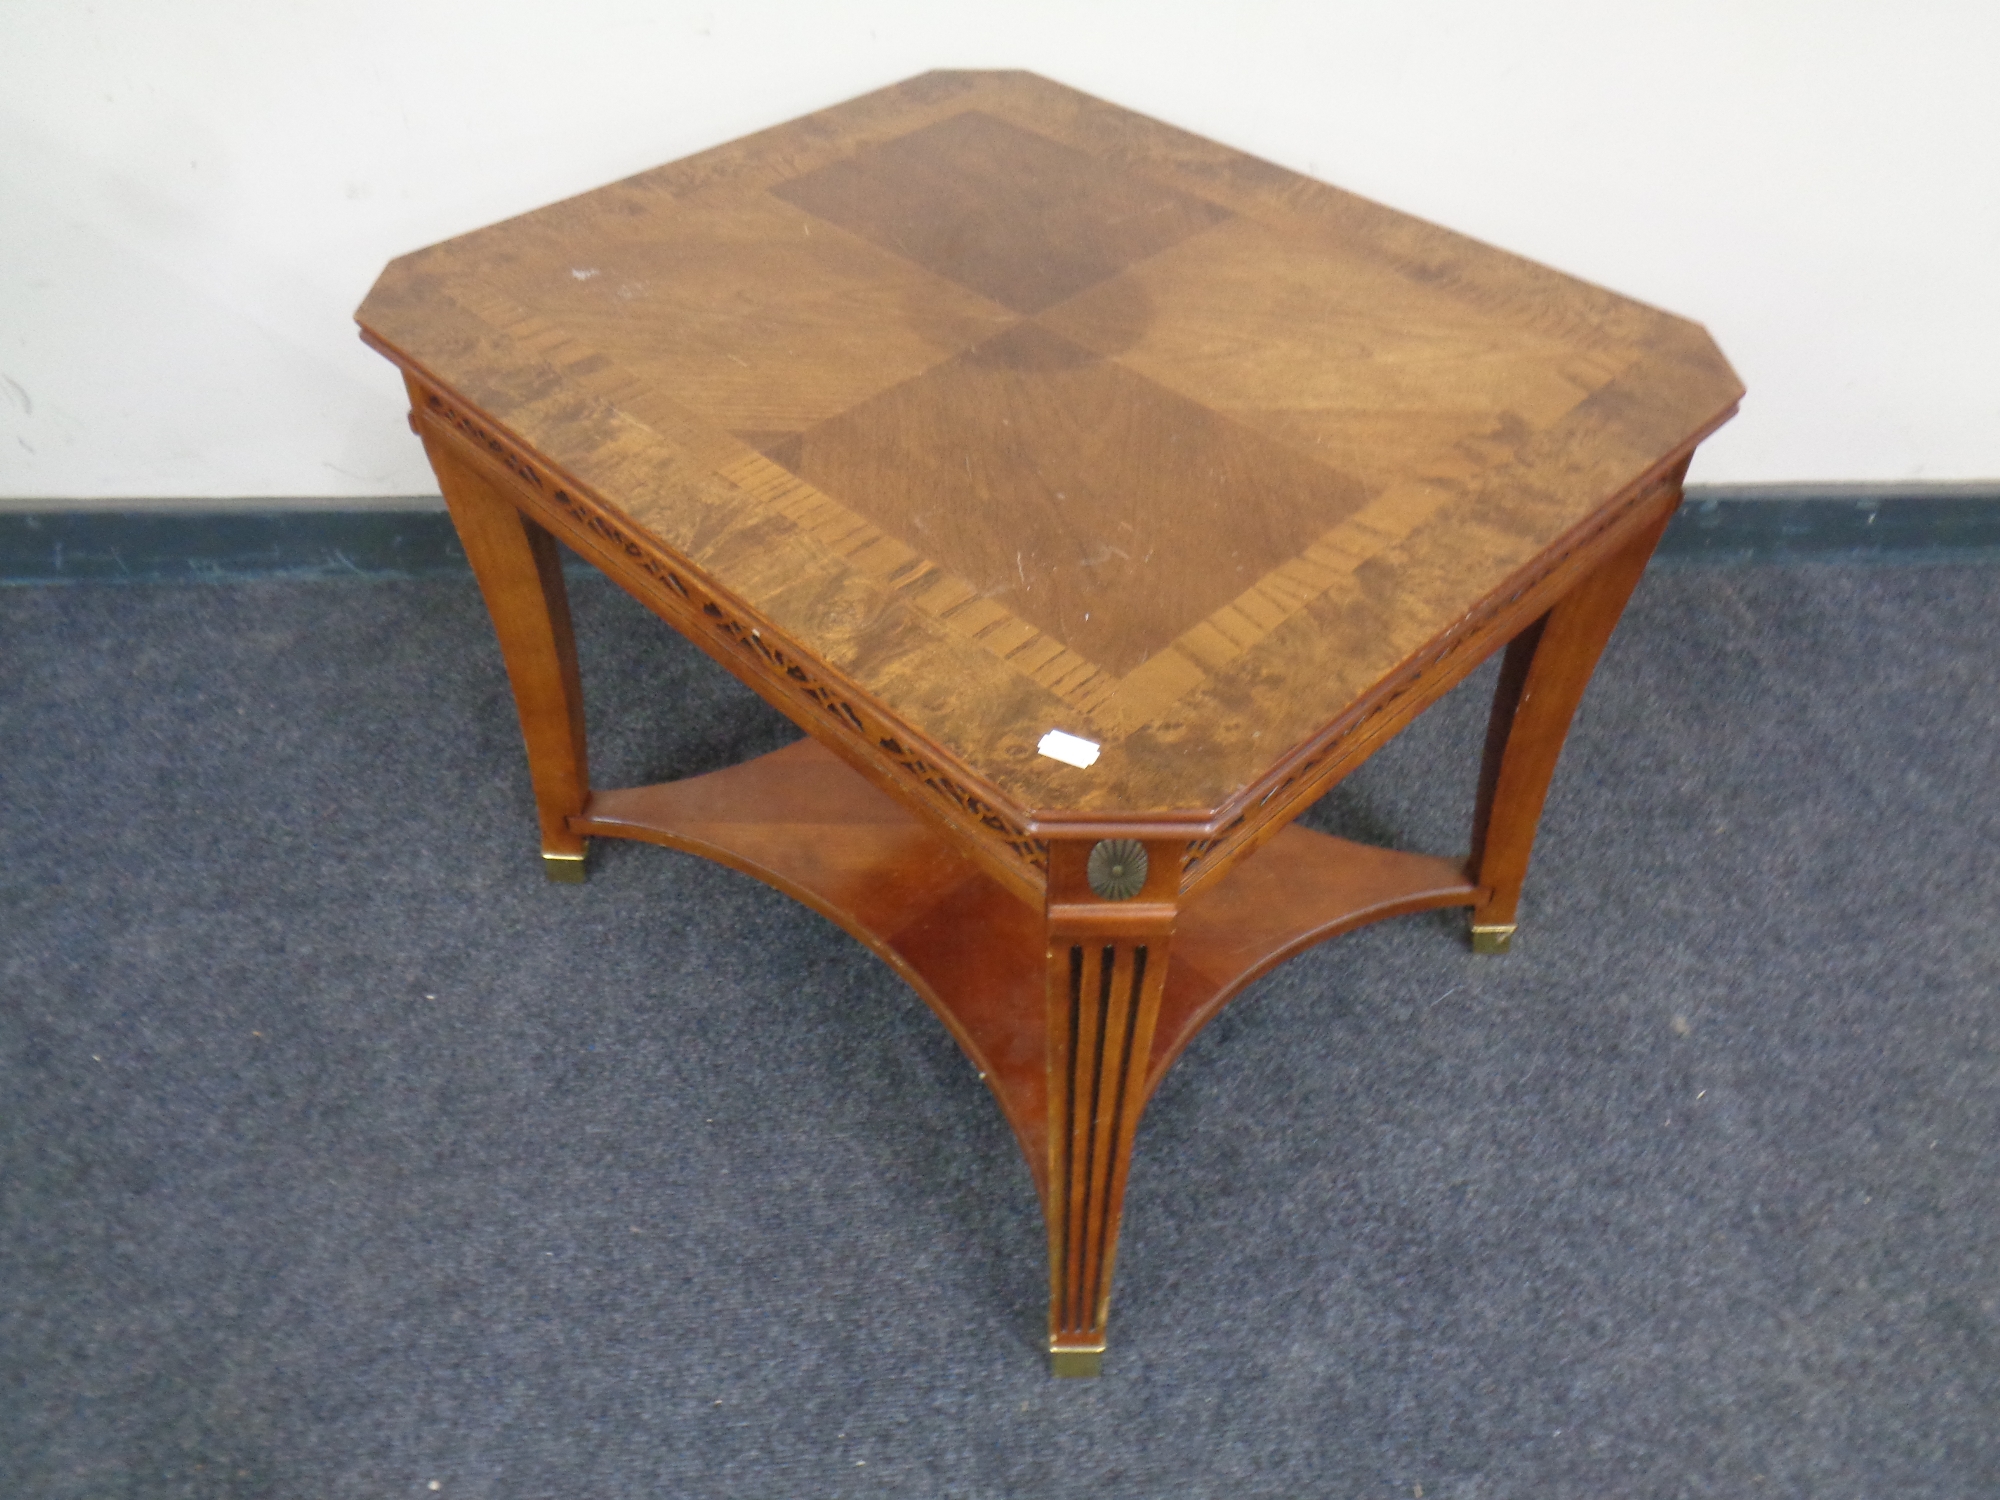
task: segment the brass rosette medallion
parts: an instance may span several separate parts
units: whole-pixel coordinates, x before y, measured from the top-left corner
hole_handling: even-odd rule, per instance
[[[1148,858],[1144,845],[1137,841],[1128,839],[1102,840],[1094,845],[1087,859],[1086,875],[1091,891],[1106,901],[1123,901],[1135,896],[1144,886],[1148,871]]]

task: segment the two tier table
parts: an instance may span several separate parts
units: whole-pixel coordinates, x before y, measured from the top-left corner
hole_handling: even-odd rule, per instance
[[[1253,978],[1319,940],[1398,913],[1463,905],[1479,949],[1507,947],[1535,831],[1571,713],[1665,523],[1694,446],[1733,412],[1742,388],[1700,327],[1025,73],[933,73],[394,261],[357,314],[367,341],[402,368],[420,434],[491,612],[520,713],[549,877],[581,880],[590,838],[641,838],[732,865],[827,915],[879,955],[932,1007],[998,1097],[1039,1189],[1049,1238],[1049,1348],[1057,1374],[1098,1371],[1133,1134],[1147,1100],[1192,1036]],[[644,788],[593,788],[558,541],[594,564],[797,723],[809,738],[726,771]],[[1436,857],[1372,848],[1295,827],[1292,820],[1488,656],[1505,647],[1466,856]]]

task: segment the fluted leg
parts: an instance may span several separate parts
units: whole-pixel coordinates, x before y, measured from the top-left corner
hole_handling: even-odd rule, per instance
[[[1050,1272],[1049,1335],[1052,1373],[1064,1376],[1095,1376],[1101,1364],[1124,1193],[1168,964],[1182,844],[1108,844],[1128,875],[1135,863],[1132,850],[1144,849],[1148,873],[1137,893],[1107,900],[1091,889],[1086,867],[1097,841],[1051,842],[1046,993],[1049,1145],[1047,1212]]]

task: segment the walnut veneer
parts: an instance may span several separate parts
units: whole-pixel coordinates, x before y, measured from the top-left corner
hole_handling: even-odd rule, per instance
[[[550,871],[579,878],[588,837],[640,837],[732,864],[828,914],[876,951],[932,1005],[993,1087],[1033,1169],[1050,1233],[1050,1344],[1058,1371],[1091,1372],[1102,1348],[1125,1176],[1143,1103],[1197,1028],[1248,981],[1308,943],[1378,918],[1440,905],[1468,905],[1483,947],[1505,946],[1547,788],[1574,706],[1677,498],[1692,448],[1732,413],[1742,388],[1699,327],[1030,75],[934,73],[394,261],[357,314],[367,340],[402,367],[420,433],[493,614],[520,710]],[[592,561],[806,729],[811,740],[731,770],[653,788],[593,790],[556,538]],[[1390,853],[1290,827],[1293,818],[1494,650],[1507,645],[1466,860]],[[1090,851],[1126,839],[1146,851],[1137,890],[1092,884]],[[1087,769],[1039,752],[1051,728],[1100,747]]]

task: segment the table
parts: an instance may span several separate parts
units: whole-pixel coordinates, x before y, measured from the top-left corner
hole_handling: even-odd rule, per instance
[[[1319,940],[1398,913],[1467,906],[1476,949],[1506,950],[1543,802],[1573,710],[1668,517],[1694,446],[1734,411],[1742,387],[1701,328],[1030,74],[933,73],[393,261],[357,313],[365,339],[403,370],[412,414],[491,612],[519,709],[550,879],[581,880],[591,837],[647,839],[743,870],[830,917],[885,960],[935,1011],[996,1095],[1032,1170],[1047,1222],[1052,1370],[1098,1373],[1131,1146],[1144,1104],[1194,1034],[1252,979]],[[558,541],[592,562],[797,723],[809,738],[732,769],[653,787],[593,788]],[[1293,826],[1293,819],[1489,655],[1505,647],[1465,857],[1374,849]]]

